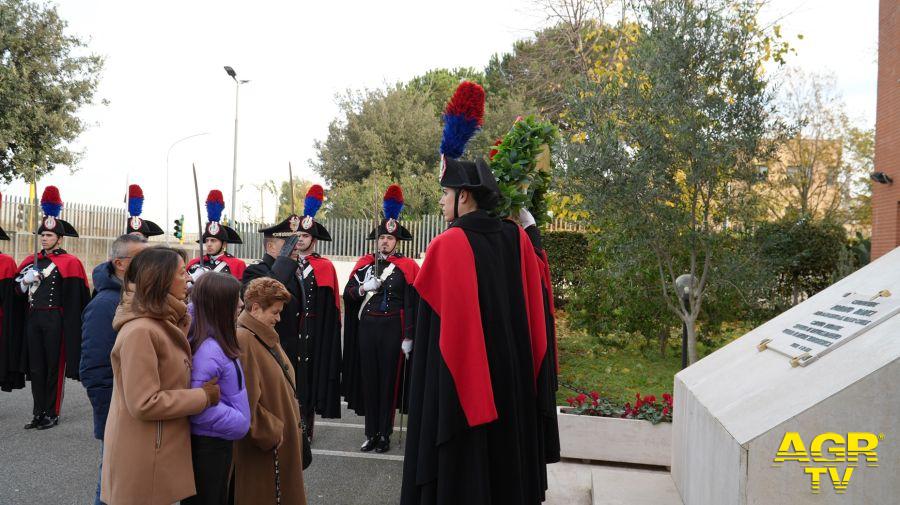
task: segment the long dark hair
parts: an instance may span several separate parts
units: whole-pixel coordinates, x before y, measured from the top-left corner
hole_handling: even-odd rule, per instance
[[[165,314],[168,306],[167,299],[172,282],[178,272],[179,260],[185,261],[184,251],[166,247],[152,247],[144,250],[135,255],[125,272],[124,285],[126,290],[133,289],[134,296],[133,303],[136,308],[153,314]]]
[[[210,337],[216,340],[226,356],[233,359],[239,357],[240,351],[236,336],[236,313],[242,285],[231,274],[215,272],[207,272],[194,285],[191,295],[194,313],[190,336],[192,352],[196,352],[204,341]]]

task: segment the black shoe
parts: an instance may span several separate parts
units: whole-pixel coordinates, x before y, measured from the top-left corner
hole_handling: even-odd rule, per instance
[[[390,450],[390,437],[381,435],[377,439],[375,445],[375,452],[382,453],[386,452]]]
[[[27,430],[35,428],[39,426],[44,418],[44,416],[42,415],[35,415],[31,421],[23,427]]]
[[[376,448],[376,441],[377,437],[374,438],[367,438],[366,442],[360,447],[360,451],[365,452],[369,452]]]
[[[38,424],[37,429],[40,430],[44,430],[49,429],[59,424],[59,416],[50,416],[45,418]]]

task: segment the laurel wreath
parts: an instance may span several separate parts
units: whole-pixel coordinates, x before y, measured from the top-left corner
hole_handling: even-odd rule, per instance
[[[550,220],[547,211],[546,193],[550,188],[552,168],[551,150],[558,138],[558,129],[551,122],[541,121],[531,115],[517,121],[502,140],[491,152],[491,168],[497,180],[500,190],[500,202],[495,212],[499,216],[515,216],[524,206],[531,212],[539,226]]]

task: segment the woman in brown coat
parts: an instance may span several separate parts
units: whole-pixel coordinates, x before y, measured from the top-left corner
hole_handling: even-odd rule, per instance
[[[246,287],[244,298],[245,307],[238,319],[237,339],[241,349],[241,362],[244,368],[251,415],[251,425],[247,437],[235,443],[235,505],[274,504],[279,493],[281,505],[306,505],[302,471],[302,448],[299,406],[293,388],[296,383],[292,367],[279,342],[279,336],[274,327],[285,302],[290,300],[291,295],[281,283],[271,277],[252,280]],[[276,457],[279,465],[276,476]]]
[[[190,389],[191,353],[186,334],[190,321],[185,304],[188,277],[182,253],[170,248],[149,248],[134,256],[125,274],[124,291],[112,325],[119,332],[111,354],[114,382],[108,420],[105,428],[101,500],[108,505],[168,505],[195,494],[191,455],[189,415],[198,414],[208,406],[218,403],[219,389],[213,380],[198,388]]]

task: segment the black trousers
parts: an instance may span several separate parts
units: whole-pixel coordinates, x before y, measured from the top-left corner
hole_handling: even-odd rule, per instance
[[[197,435],[191,435],[192,460],[197,494],[181,501],[181,505],[225,505],[228,496],[229,476],[231,471],[233,442],[220,438]]]
[[[365,414],[365,435],[370,438],[378,434],[388,436],[392,433],[395,408],[397,404],[399,381],[398,372],[402,357],[401,347],[402,339],[402,321],[399,314],[388,316],[376,316],[364,314],[359,325],[359,343]]]
[[[30,312],[26,326],[26,342],[28,354],[28,362],[33,400],[33,415],[49,415],[58,416],[63,398],[65,375],[65,354],[63,334],[63,320],[61,310],[55,309],[44,310],[36,309]]]

